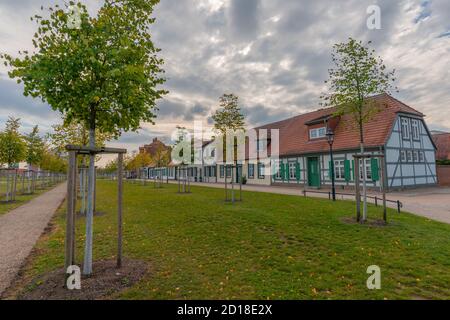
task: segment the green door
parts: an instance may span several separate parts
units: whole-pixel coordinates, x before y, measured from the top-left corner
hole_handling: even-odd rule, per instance
[[[319,161],[317,157],[313,158],[308,158],[308,185],[312,187],[320,187],[319,165]]]

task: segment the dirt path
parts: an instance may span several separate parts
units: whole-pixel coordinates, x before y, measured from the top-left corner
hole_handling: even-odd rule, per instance
[[[8,287],[14,279],[17,273],[52,217],[65,198],[67,190],[66,184],[64,183],[23,205],[0,217],[0,297],[4,290]]]

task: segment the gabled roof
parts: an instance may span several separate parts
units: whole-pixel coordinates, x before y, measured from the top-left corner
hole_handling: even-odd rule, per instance
[[[450,160],[450,133],[440,133],[432,136],[434,142],[437,148],[436,159],[439,160]]]
[[[309,140],[309,125],[317,123],[333,118],[337,110],[337,107],[331,107],[299,115],[288,119],[261,126],[255,129],[280,129],[280,155],[284,156],[311,153],[327,152],[330,148],[326,139]],[[374,100],[374,105],[379,108],[379,112],[374,115],[370,122],[364,124],[364,129],[365,147],[379,147],[385,145],[391,133],[393,125],[398,113],[404,113],[419,117],[424,117],[422,113],[410,107],[387,94],[381,94],[368,99]],[[351,115],[344,115],[339,117],[337,125],[334,130],[335,138],[333,146],[334,150],[343,150],[358,149],[360,142],[358,125]]]

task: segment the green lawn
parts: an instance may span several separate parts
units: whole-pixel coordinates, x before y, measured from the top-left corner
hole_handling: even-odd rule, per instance
[[[176,185],[165,185],[163,189],[155,189],[151,186],[125,184],[124,253],[126,257],[147,260],[151,265],[152,272],[141,282],[121,294],[119,298],[134,299],[383,299],[450,298],[450,226],[408,214],[389,211],[390,227],[372,227],[346,223],[341,220],[354,215],[354,203],[343,201],[333,203],[327,200],[264,193],[244,192],[244,202],[233,205],[223,203],[224,189],[192,187],[193,194],[179,196]],[[94,256],[96,260],[111,258],[115,256],[116,230],[116,182],[100,181],[98,185],[98,209],[108,213],[95,218],[94,233]],[[62,212],[56,217],[54,231],[39,241],[37,254],[26,269],[27,276],[34,276],[62,266],[64,254],[64,218]],[[382,290],[368,290],[366,268],[371,265],[378,265],[382,272]],[[77,229],[78,261],[81,261],[84,236],[84,219],[79,219]],[[379,208],[370,207],[371,217],[382,217]]]
[[[26,195],[21,195],[20,193],[16,195],[16,201],[12,202],[0,202],[0,216],[24,204],[39,195],[46,191],[47,190],[41,189],[37,189],[34,194]],[[5,200],[5,195],[0,193],[1,194],[0,199],[1,201]]]

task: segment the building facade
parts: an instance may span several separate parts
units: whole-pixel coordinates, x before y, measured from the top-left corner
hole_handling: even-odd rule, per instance
[[[215,183],[232,182],[238,182],[241,175],[246,178],[247,184],[260,185],[271,185],[300,186],[311,188],[319,188],[331,186],[333,173],[337,189],[354,188],[355,180],[355,162],[353,155],[361,152],[361,145],[359,127],[351,115],[337,115],[337,108],[326,108],[255,128],[259,137],[267,137],[261,131],[279,130],[279,153],[277,157],[271,155],[272,141],[266,138],[257,140],[258,154],[264,153],[269,155],[252,159],[248,155],[248,146],[246,146],[246,161],[237,162],[234,166],[209,161],[191,166],[192,171],[191,176],[193,181]],[[371,158],[359,163],[361,176],[365,165],[366,180],[369,187],[378,188],[382,185],[380,170],[383,165],[385,174],[385,184],[390,190],[423,186],[432,186],[437,184],[436,169],[436,147],[424,119],[423,114],[387,94],[382,94],[368,99],[367,103],[376,110],[371,120],[363,125],[364,139],[364,152],[376,155],[383,154],[383,158]],[[203,159],[212,159],[217,152],[214,143],[209,142],[202,145]],[[326,135],[330,129],[334,134],[333,151],[334,171],[330,159],[330,148]]]

